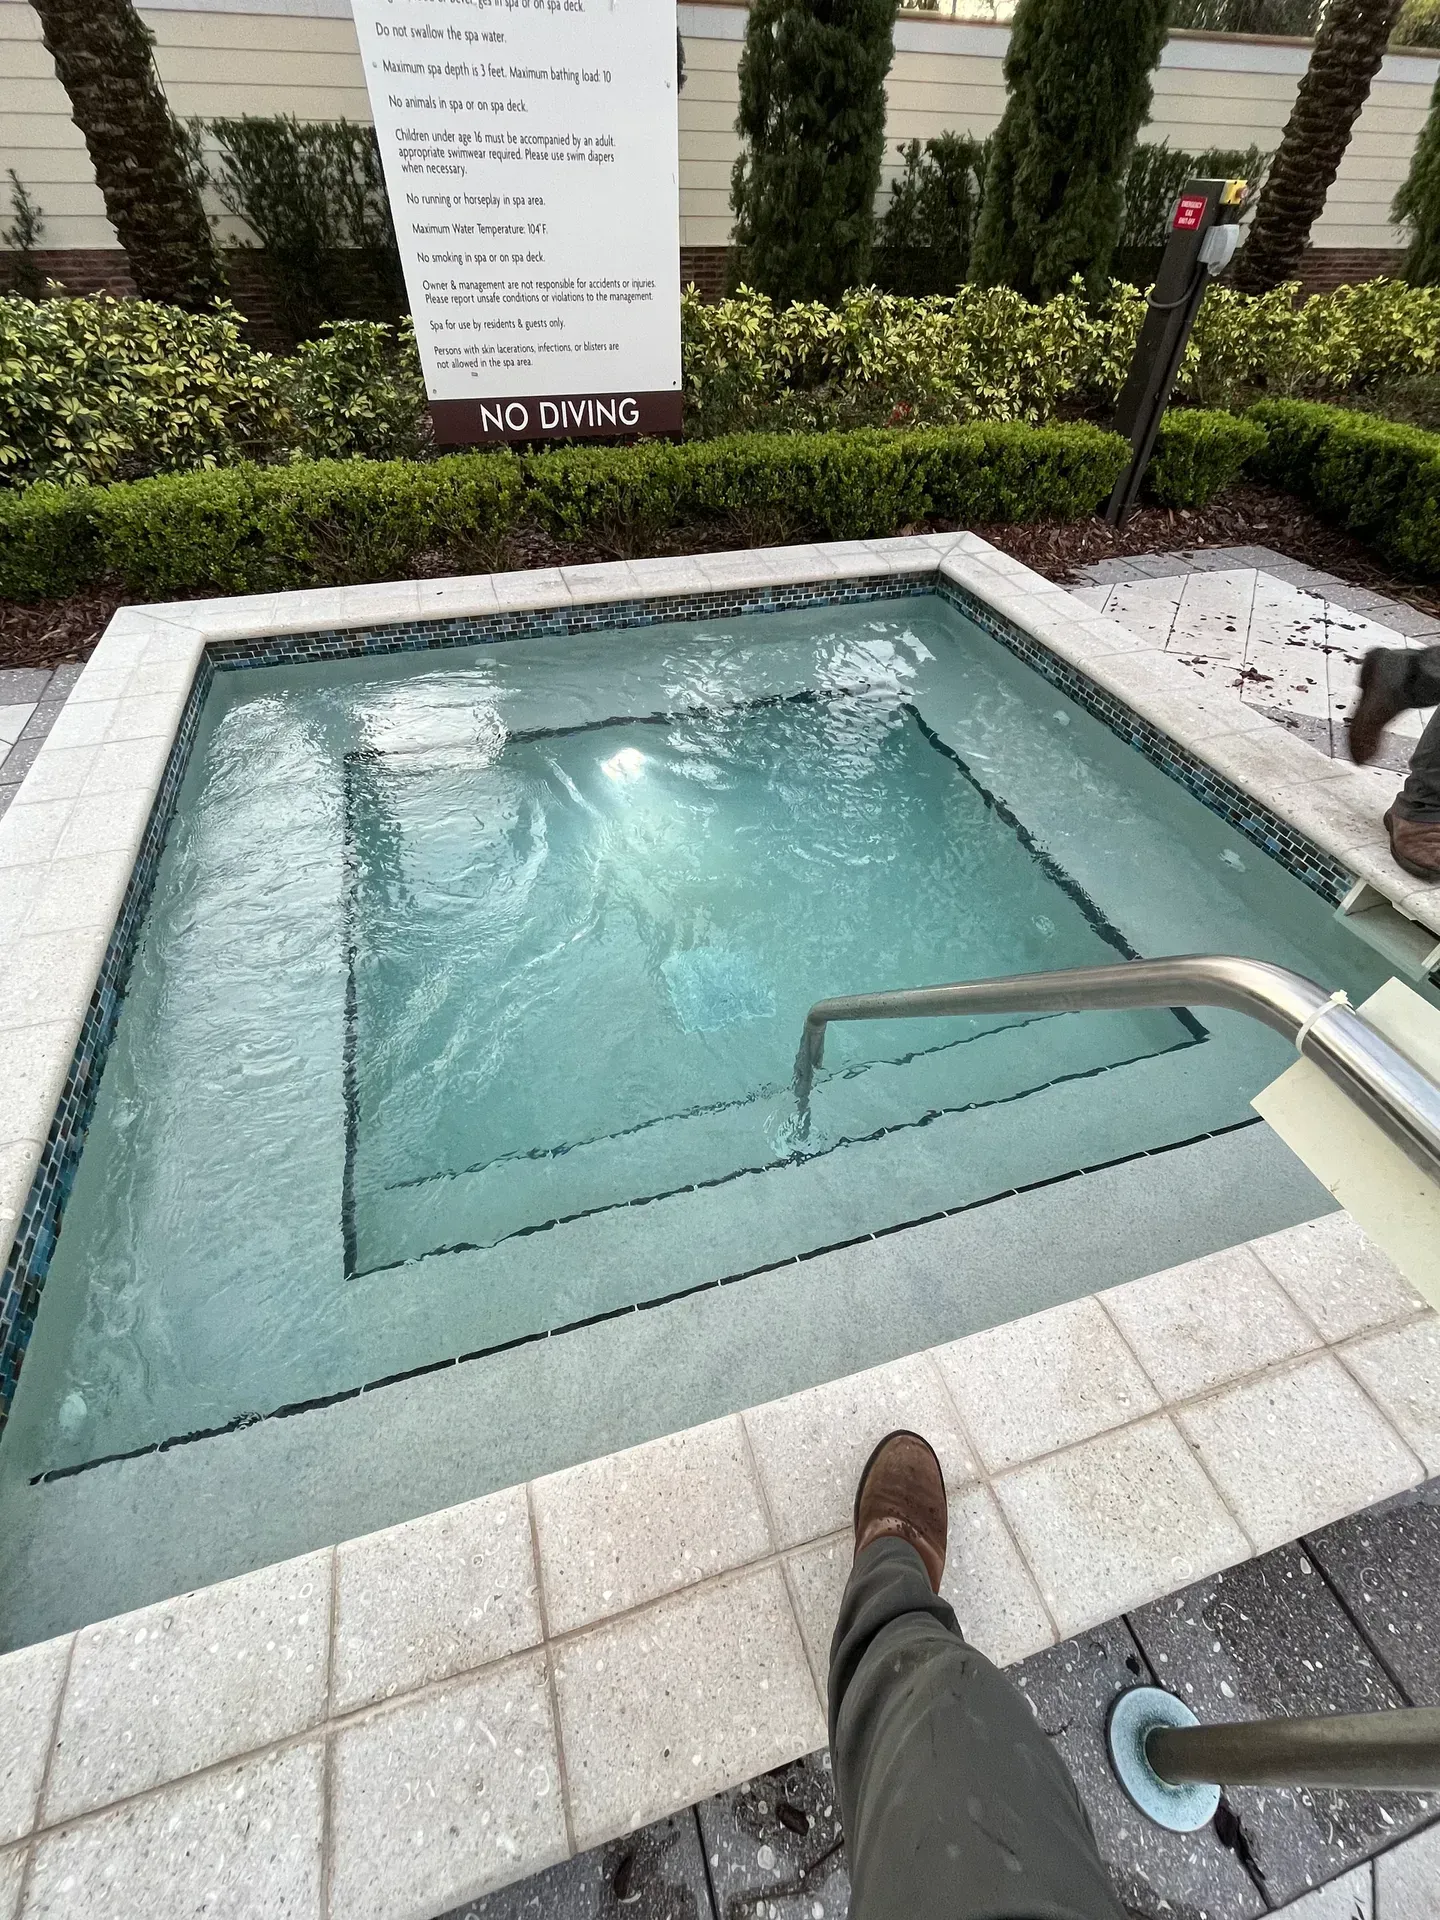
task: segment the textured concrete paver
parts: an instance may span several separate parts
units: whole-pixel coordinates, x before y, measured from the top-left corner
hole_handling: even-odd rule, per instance
[[[1339,1341],[1418,1313],[1424,1305],[1389,1258],[1347,1214],[1340,1211],[1263,1238],[1252,1244],[1252,1251],[1328,1341]]]
[[[996,1494],[1061,1633],[1074,1633],[1109,1619],[1129,1607],[1248,1556],[1249,1545],[1170,1420],[1161,1415],[1012,1471],[995,1482]]]
[[[1193,1835],[1168,1834],[1143,1819],[1114,1780],[1104,1745],[1104,1725],[1114,1695],[1150,1679],[1135,1642],[1121,1621],[1083,1634],[1031,1660],[1015,1676],[1030,1699],[1041,1725],[1052,1734],[1085,1802],[1102,1856],[1114,1875],[1122,1901],[1143,1920],[1173,1920],[1178,1913],[1196,1920],[1250,1920],[1266,1911],[1266,1902],[1236,1857],[1209,1827]]]
[[[1319,1347],[1319,1338],[1248,1247],[1231,1248],[1166,1273],[1133,1282],[1099,1296],[1162,1395],[1168,1402],[1201,1393],[1223,1382]]]
[[[366,1920],[403,1913],[432,1913],[511,1881],[526,1861],[548,1866],[564,1858],[567,1844],[558,1759],[543,1656],[536,1653],[399,1704],[349,1726],[333,1739],[331,1914],[338,1920]]]
[[[516,1488],[350,1542],[337,1550],[337,1612],[334,1649],[333,1710],[339,1713],[484,1664],[541,1641],[541,1620],[525,1490]]]
[[[1306,1545],[1412,1705],[1440,1707],[1440,1487],[1432,1482],[1385,1508],[1358,1514],[1310,1537]]]
[[[828,1752],[811,1756],[701,1804],[697,1810],[717,1913],[721,1916],[764,1916],[764,1920],[816,1920],[847,1920],[850,1890],[835,1785]]]
[[[937,1452],[951,1489],[975,1477],[976,1468],[941,1379],[930,1357],[920,1354],[868,1370],[747,1411],[743,1417],[775,1526],[778,1546],[786,1547],[815,1539],[849,1524],[858,1476],[871,1450],[886,1433],[902,1426],[923,1433]]]
[[[185,1920],[196,1915],[219,1920],[321,1920],[322,1745],[313,1742],[202,1776],[124,1805],[37,1842],[24,1906],[25,1920]]]
[[[1375,1864],[1375,1920],[1433,1920],[1440,1909],[1440,1825],[1379,1857]]]
[[[1301,1549],[1292,1545],[1137,1611],[1130,1626],[1161,1683],[1180,1695],[1207,1725],[1231,1719],[1386,1711],[1404,1703],[1315,1566]],[[1236,1788],[1226,1791],[1272,1901],[1287,1902],[1345,1871],[1389,1841],[1435,1815],[1440,1805],[1421,1795]]]
[[[583,1848],[607,1835],[639,1827],[711,1790],[819,1748],[825,1738],[824,1721],[810,1670],[779,1570],[771,1566],[667,1599],[645,1610],[602,1625],[563,1644],[556,1657],[555,1678],[575,1840]]]
[[[585,1463],[532,1484],[536,1533],[549,1630],[557,1635],[642,1605],[708,1577],[764,1557],[771,1549],[770,1534],[740,1420],[734,1416]]]
[[[325,1717],[332,1556],[324,1551],[87,1628],[77,1637],[42,1815],[46,1825],[159,1785],[305,1730]]]
[[[565,1861],[532,1877],[454,1909],[441,1920],[714,1920],[695,1809],[690,1809],[602,1847]]]
[[[1160,1401],[1135,1358],[1097,1301],[1086,1297],[1001,1325],[938,1350],[935,1357],[987,1466],[995,1472],[1086,1439],[1155,1410]]]
[[[1397,1493],[1421,1479],[1422,1467],[1338,1362],[1327,1355],[1225,1390],[1178,1411],[1179,1425],[1255,1546],[1262,1553],[1303,1532]]]
[[[1286,1910],[1286,1920],[1373,1920],[1373,1872],[1368,1864],[1352,1871],[1302,1897]]]
[[[0,1854],[0,1920],[13,1920],[18,1910],[22,1882],[27,1856],[26,1849],[18,1848]]]
[[[71,1644],[70,1635],[23,1650],[0,1665],[0,1831],[0,1846],[24,1835],[34,1827],[44,1769],[51,1746],[57,1706]]]

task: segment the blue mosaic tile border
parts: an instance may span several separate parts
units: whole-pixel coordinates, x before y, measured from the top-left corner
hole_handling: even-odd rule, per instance
[[[1342,863],[1128,706],[965,589],[942,578],[935,592],[1142,754],[1213,812],[1285,867],[1329,903],[1338,905],[1354,884],[1355,877]]]
[[[974,595],[940,577],[937,571],[897,578],[889,575],[602,603],[545,611],[439,618],[364,629],[333,629],[208,644],[184,710],[59,1102],[0,1285],[0,1432],[6,1421],[89,1123],[130,966],[203,707],[217,672],[471,646],[521,638],[556,637],[693,620],[938,594],[1327,900],[1338,903],[1353,883],[1353,876],[1331,856]]]
[[[185,705],[175,739],[86,1012],[78,1042],[0,1282],[0,1432],[8,1415],[63,1214],[77,1167],[123,995],[124,986],[200,716],[213,679],[210,662],[203,658]]]
[[[328,629],[304,634],[212,643],[207,651],[217,667],[229,670],[466,647],[524,638],[561,637],[687,621],[838,605],[934,593],[937,575],[929,573],[897,579],[890,575],[822,582],[623,601],[551,610],[439,618],[364,629]]]

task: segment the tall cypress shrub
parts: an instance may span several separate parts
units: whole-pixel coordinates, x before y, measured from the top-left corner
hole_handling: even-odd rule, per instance
[[[1392,207],[1395,220],[1410,224],[1414,235],[1402,266],[1403,277],[1413,286],[1440,284],[1440,79],[1436,82],[1427,119],[1417,143],[1408,176],[1397,193]]]
[[[981,284],[1008,284],[1033,300],[1049,298],[1078,273],[1098,292],[1121,230],[1125,201],[1125,175],[1139,128],[1147,119],[1152,95],[1150,76],[1164,44],[1170,0],[1019,0],[1006,59],[1007,108],[993,139],[970,276]]]
[[[736,239],[745,280],[778,301],[832,299],[869,278],[873,233],[873,204],[879,188],[885,124],[884,81],[892,59],[896,0],[756,0],[749,13],[739,71],[740,105],[736,125],[744,144],[731,177]]]

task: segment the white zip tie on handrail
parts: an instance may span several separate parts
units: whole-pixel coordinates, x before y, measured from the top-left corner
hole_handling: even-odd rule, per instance
[[[1327,1014],[1338,1006],[1350,1007],[1349,995],[1343,990],[1335,990],[1327,1000],[1304,1020],[1298,1029],[1293,1042],[1297,1053],[1303,1054],[1305,1041],[1318,1022]]]

